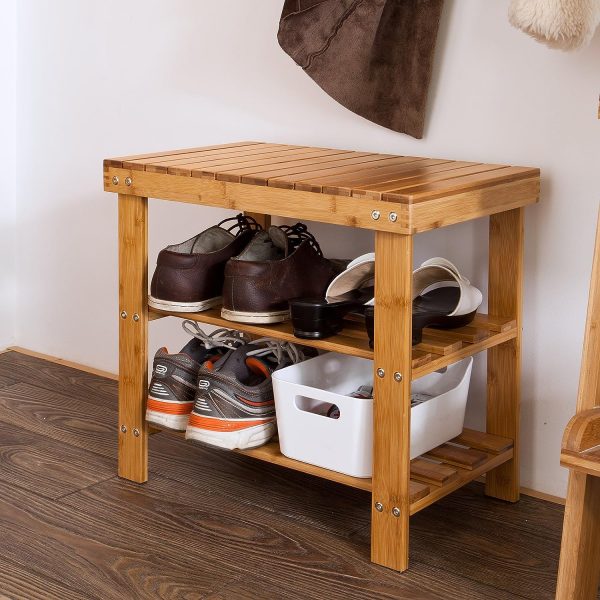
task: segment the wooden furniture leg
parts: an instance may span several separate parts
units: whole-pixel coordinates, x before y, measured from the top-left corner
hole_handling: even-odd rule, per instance
[[[563,531],[556,598],[560,600],[594,600],[597,596],[600,577],[600,478],[571,470],[566,504]]]
[[[600,406],[600,369],[598,365],[598,356],[600,352],[600,214],[599,212],[596,232],[595,245],[587,312],[579,387],[578,391],[577,408],[578,413],[585,410]]]
[[[372,495],[371,556],[373,562],[401,571],[408,569],[410,492],[410,402],[412,335],[412,267],[413,241],[411,236],[377,231],[375,238],[375,251],[377,259],[375,282],[376,305],[375,314],[374,381],[374,431]]]
[[[119,417],[118,476],[140,483],[147,481],[148,461],[147,450],[148,430],[145,418],[146,401],[148,380],[147,330],[148,317],[147,298],[147,198],[142,197],[119,194],[119,390]]]
[[[261,213],[247,212],[246,210],[245,215],[254,218],[266,231],[270,227],[271,223],[271,215]]]
[[[487,432],[509,438],[514,441],[514,458],[486,474],[486,495],[513,502],[518,501],[520,492],[519,460],[520,385],[521,351],[523,259],[524,220],[523,207],[490,216],[489,228],[489,276],[488,299],[489,313],[494,316],[515,317],[517,326],[517,337],[488,350],[487,367]]]
[[[565,511],[556,596],[557,600],[592,600],[596,598],[600,579],[600,463],[591,463],[594,475],[576,469],[581,466],[576,462],[571,466]],[[598,359],[600,348],[600,214],[597,229],[584,340],[577,406],[577,415],[585,418],[587,412],[600,406],[600,369]],[[584,458],[585,451],[595,447],[600,439],[597,428],[591,423],[589,428],[573,429],[575,417],[566,428],[562,444],[561,463],[566,466],[574,460],[573,452],[581,452],[580,457]]]

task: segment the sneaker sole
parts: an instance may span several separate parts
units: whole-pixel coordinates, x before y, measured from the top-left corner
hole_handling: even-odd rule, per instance
[[[238,311],[222,308],[221,313],[221,317],[227,320],[237,322],[253,324],[270,324],[283,322],[290,319],[290,311],[289,309],[277,311],[263,312],[252,312]]]
[[[215,431],[188,426],[186,430],[185,439],[194,441],[224,449],[232,450],[239,449],[241,450],[254,448],[265,444],[276,434],[276,427],[275,422],[271,422],[262,424],[231,432]]]
[[[172,312],[201,312],[210,309],[222,303],[222,296],[212,298],[198,302],[188,302],[190,303],[164,300],[149,296],[148,301],[149,306],[156,309]]]
[[[165,400],[159,400],[149,395],[148,400],[148,407],[146,411],[146,421],[162,428],[166,428],[178,431],[185,431],[193,408],[194,402],[177,402]]]
[[[156,425],[160,427],[177,431],[185,431],[187,427],[189,419],[189,414],[181,415],[169,415],[155,411],[147,410],[146,413],[146,421],[150,424]]]

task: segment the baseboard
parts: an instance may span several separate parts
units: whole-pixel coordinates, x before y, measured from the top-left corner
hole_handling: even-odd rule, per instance
[[[524,495],[564,506],[566,503],[566,499],[562,497],[549,494],[535,490],[529,488],[521,487],[520,491],[522,495]]]
[[[49,361],[96,375],[114,380],[118,380],[118,375],[113,373],[91,367],[75,362],[30,350],[16,346],[12,346],[1,352],[7,352],[12,351]]]
[[[41,353],[16,346],[12,346],[4,350],[0,350],[0,354],[7,352],[12,351],[31,356],[73,368],[93,374],[115,380],[118,380],[118,375],[81,364]],[[527,496],[561,505],[565,505],[566,500],[563,498],[528,488],[521,487],[520,491],[522,495]]]

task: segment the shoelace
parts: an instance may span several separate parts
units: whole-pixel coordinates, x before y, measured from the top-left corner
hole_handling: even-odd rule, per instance
[[[270,354],[274,355],[278,364],[280,365],[285,355],[290,360],[292,364],[297,364],[305,359],[305,355],[299,347],[292,343],[283,341],[274,338],[267,337],[254,340],[250,343],[253,345],[262,345],[262,347],[247,353],[247,356],[264,356]]]
[[[259,231],[263,229],[262,227],[253,217],[240,213],[234,217],[233,217],[222,220],[217,226],[221,227],[225,224],[235,221],[234,223],[228,227],[222,227],[228,231],[228,232],[232,232],[237,229],[235,233],[236,236],[243,232],[248,230]]]
[[[250,342],[250,338],[244,333],[240,331],[223,328],[218,329],[208,334],[201,329],[197,322],[185,319],[182,323],[182,328],[190,335],[202,341],[207,349],[222,347],[233,349]]]
[[[323,254],[321,248],[313,234],[308,231],[306,224],[298,222],[294,225],[281,225],[280,228],[286,235],[293,249],[297,248],[303,241],[308,240],[310,244],[317,252],[321,257]]]

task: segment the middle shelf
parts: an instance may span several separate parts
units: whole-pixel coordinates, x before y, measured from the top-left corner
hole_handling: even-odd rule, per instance
[[[518,332],[515,319],[477,314],[474,321],[468,326],[450,330],[426,328],[423,333],[423,341],[412,348],[412,379],[421,377],[481,351],[515,338]],[[343,353],[373,360],[374,356],[373,350],[369,347],[368,338],[363,324],[348,320],[341,334],[325,339],[319,340],[300,339],[294,336],[291,321],[278,324],[260,325],[233,322],[222,318],[219,307],[198,313],[182,313],[165,311],[149,308],[149,320],[154,320],[170,316],[246,332],[252,335],[275,338],[324,350]]]

